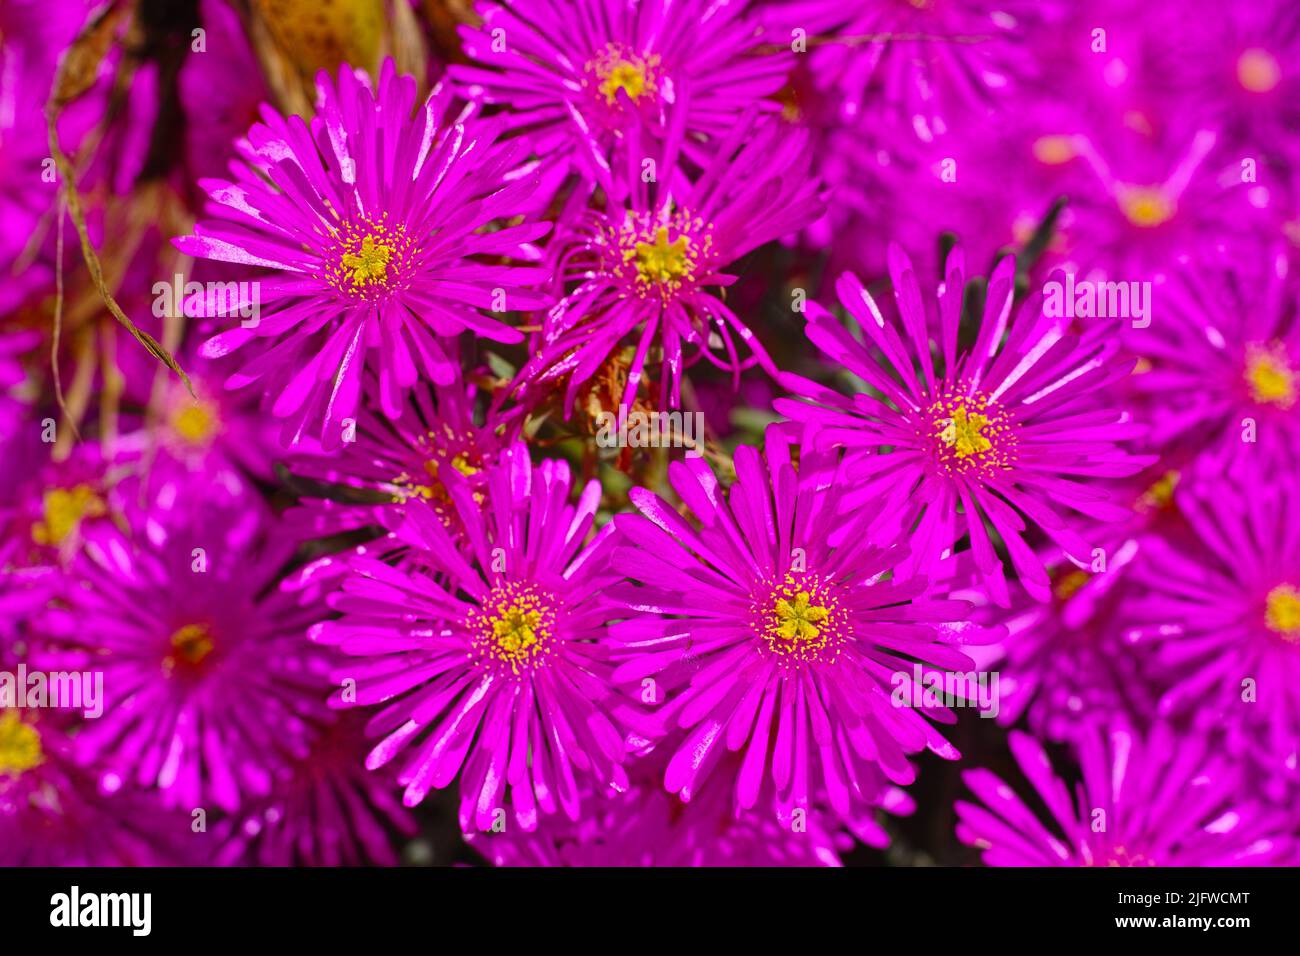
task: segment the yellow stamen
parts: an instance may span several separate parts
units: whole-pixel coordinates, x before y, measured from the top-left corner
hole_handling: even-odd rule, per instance
[[[656,53],[646,57],[629,52],[611,44],[598,58],[588,64],[588,69],[594,73],[599,82],[597,89],[609,106],[617,105],[619,90],[624,91],[633,103],[638,103],[642,97],[651,96],[658,92],[655,73],[661,59]]]
[[[831,613],[826,607],[811,604],[812,596],[808,591],[799,591],[793,603],[784,598],[778,598],[775,604],[774,612],[779,622],[775,631],[784,639],[798,641],[812,641],[817,639],[821,631],[815,622],[824,621]]]
[[[979,413],[970,414],[964,405],[958,405],[952,414],[952,418],[946,422],[939,436],[942,441],[955,450],[956,456],[961,459],[989,451],[992,447],[991,441],[981,433],[989,423],[989,418]]]
[[[644,69],[632,63],[622,61],[606,75],[599,88],[609,104],[614,104],[617,100],[617,91],[622,88],[635,103],[644,94],[646,87],[646,77]]]
[[[1261,48],[1250,48],[1243,52],[1237,61],[1237,75],[1240,85],[1249,92],[1260,93],[1270,92],[1278,86],[1281,80],[1281,70],[1278,60],[1269,52]]]
[[[1118,201],[1121,211],[1132,224],[1144,228],[1153,228],[1169,221],[1176,212],[1176,204],[1163,188],[1155,186],[1124,187],[1119,193]]]
[[[494,592],[478,612],[471,615],[469,623],[472,632],[477,632],[475,642],[480,652],[505,664],[517,675],[522,668],[536,664],[553,650],[553,632],[555,619],[552,600],[532,586],[506,585]]]
[[[212,651],[214,647],[210,633],[206,627],[196,624],[189,624],[178,629],[171,637],[170,642],[175,652],[172,661],[178,659],[189,665],[195,666],[201,663]]]
[[[375,239],[374,235],[366,235],[363,240],[359,254],[345,253],[342,257],[343,265],[351,271],[351,281],[354,287],[360,288],[370,284],[384,282],[387,277],[387,267],[394,253],[394,246]]]
[[[43,752],[40,736],[36,729],[23,721],[15,711],[7,710],[0,714],[0,775],[17,776],[43,762]]]
[[[205,402],[189,400],[174,411],[170,419],[170,424],[173,432],[188,443],[198,445],[206,443],[217,430],[217,418],[211,405]]]
[[[641,281],[665,284],[678,283],[682,278],[691,278],[694,265],[691,256],[690,240],[683,234],[670,244],[668,240],[668,229],[662,226],[655,232],[655,243],[638,242],[635,246],[636,265]]]
[[[1117,845],[1110,852],[1105,862],[1107,867],[1149,867],[1155,865],[1153,860],[1144,854],[1131,852],[1121,845]]]
[[[519,605],[508,606],[502,615],[493,621],[492,627],[497,646],[506,656],[517,656],[533,647],[538,641],[537,631],[541,621],[541,612],[536,609],[529,609]]]
[[[1265,620],[1268,628],[1282,636],[1284,640],[1293,643],[1300,643],[1300,591],[1293,586],[1284,584],[1276,587],[1267,594]]]
[[[1079,569],[1072,569],[1071,571],[1063,575],[1055,585],[1053,591],[1056,597],[1063,602],[1067,601],[1080,591],[1090,578],[1089,573]]]
[[[753,606],[755,632],[784,666],[796,666],[806,663],[830,664],[837,660],[851,632],[851,627],[840,610],[835,585],[810,572],[790,571],[783,578],[764,582]]]
[[[1142,495],[1137,502],[1137,510],[1143,512],[1159,510],[1169,507],[1172,503],[1175,490],[1181,478],[1180,473],[1176,470],[1169,470],[1152,484]]]
[[[82,521],[87,518],[102,517],[106,512],[105,504],[89,484],[81,484],[70,488],[54,488],[45,492],[43,498],[43,521],[32,526],[32,538],[37,544],[56,547],[61,545],[78,530]]]
[[[455,456],[451,462],[453,468],[461,474],[467,477],[473,476],[481,471],[479,467],[470,464],[466,454],[462,453]]]
[[[1246,379],[1255,402],[1276,405],[1284,409],[1290,409],[1296,400],[1296,373],[1292,368],[1285,348],[1278,343],[1268,348],[1255,345],[1247,346]]]
[[[1061,165],[1076,157],[1077,151],[1071,137],[1063,135],[1047,135],[1038,138],[1033,144],[1032,151],[1035,159],[1046,165]]]

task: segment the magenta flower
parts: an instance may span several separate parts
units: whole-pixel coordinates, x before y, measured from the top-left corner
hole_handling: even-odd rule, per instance
[[[74,739],[78,761],[97,764],[100,787],[109,793],[129,783],[159,789],[165,806],[236,810],[244,797],[267,793],[274,768],[302,753],[311,720],[323,714],[327,684],[323,663],[306,639],[306,629],[320,611],[298,607],[274,585],[294,551],[294,542],[275,525],[261,503],[249,498],[232,505],[213,489],[179,478],[162,484],[155,497],[124,512],[127,532],[105,521],[90,528],[66,575],[61,594],[33,626],[49,645],[49,669],[102,671],[105,699],[103,718],[85,721]]]
[[[1145,127],[1150,121],[1136,113],[1129,121],[1137,127],[1062,129],[1062,141],[1083,161],[1075,161],[1063,231],[1071,260],[1083,270],[1098,270],[1106,276],[1128,281],[1148,279],[1173,267],[1178,257],[1208,255],[1216,245],[1228,239],[1251,247],[1272,221],[1268,190],[1244,184],[1241,157],[1216,151],[1219,135],[1208,127],[1185,132],[1180,124],[1155,134]]]
[[[1197,114],[1221,130],[1234,149],[1249,150],[1241,154],[1285,164],[1294,162],[1299,115],[1300,73],[1294,68],[1300,57],[1300,21],[1293,7],[1279,3],[1203,7],[1205,15],[1189,17],[1176,5],[1152,5],[1155,18],[1143,11],[1149,23],[1139,34],[1143,55],[1139,79],[1143,93],[1160,98],[1162,111],[1175,115],[1193,103]],[[1127,28],[1134,11],[1126,9],[1124,13]]]
[[[712,144],[750,108],[763,105],[775,112],[776,101],[762,102],[780,90],[793,59],[789,53],[760,51],[763,36],[742,2],[717,3],[706,0],[642,0],[636,4],[613,0],[531,0],[527,3],[479,3],[476,8],[483,20],[482,27],[461,26],[464,49],[473,65],[453,65],[448,73],[472,101],[511,107],[504,115],[511,129],[527,132],[547,174],[562,179],[570,170],[609,188],[615,149],[634,123],[656,139],[674,139],[698,167],[704,165]]]
[[[49,713],[0,708],[0,867],[57,866],[93,867],[158,866],[197,861],[203,857],[194,844],[203,842],[192,834],[189,814],[164,810],[138,791],[107,795],[97,792],[91,777],[72,760],[73,740]]]
[[[466,840],[497,866],[642,867],[801,866],[840,866],[840,854],[853,847],[853,840],[836,819],[818,807],[797,820],[781,817],[770,802],[763,808],[736,813],[726,788],[709,788],[688,803],[663,789],[664,760],[657,752],[631,766],[632,782],[625,793],[592,794],[586,813],[577,822],[554,816],[543,821],[536,831],[467,834]],[[872,841],[880,846],[888,839],[879,826],[869,821]],[[739,759],[730,754],[727,769],[732,775],[739,770]]]
[[[791,448],[776,430],[768,429],[765,457],[746,445],[736,449],[736,483],[726,492],[700,458],[671,464],[668,481],[698,522],[693,526],[659,496],[638,487],[629,496],[640,514],[621,514],[613,519],[622,543],[613,560],[636,585],[616,587],[610,593],[631,611],[657,614],[614,624],[611,634],[623,644],[616,681],[637,682],[659,702],[661,733],[678,727],[686,733],[666,766],[665,787],[690,801],[726,752],[744,753],[734,784],[734,799],[741,808],[754,808],[766,780],[774,784],[780,811],[809,807],[820,792],[841,817],[882,800],[885,777],[906,784],[915,776],[906,755],[927,748],[948,759],[958,753],[926,720],[955,721],[948,708],[896,706],[893,690],[913,682],[914,668],[971,671],[971,660],[953,645],[985,640],[980,629],[964,622],[966,604],[929,596],[919,577],[902,584],[889,575],[902,556],[900,548],[871,546],[862,537],[831,544],[845,485],[838,455],[803,444],[796,471]]]
[[[1234,474],[1248,458],[1261,457],[1274,468],[1294,471],[1300,463],[1300,424],[1295,413],[1300,401],[1300,323],[1297,319],[1294,284],[1285,251],[1276,248],[1264,257],[1246,257],[1227,250],[1208,261],[1183,260],[1177,272],[1153,286],[1153,299],[1158,298],[1160,309],[1149,328],[1128,330],[1125,343],[1144,360],[1130,382],[1137,393],[1145,398],[1154,442],[1182,458],[1204,456],[1222,463]]]
[[[1010,608],[977,615],[1005,627],[1006,637],[980,655],[980,668],[999,672],[999,725],[1015,727],[1023,718],[1036,735],[1054,741],[1075,740],[1091,726],[1123,715],[1136,722],[1152,716],[1158,694],[1142,666],[1146,657],[1121,639],[1123,613],[1133,589],[1124,579],[1138,549],[1136,542],[1126,541],[1108,553],[1106,571],[1095,573],[1078,568],[1058,555],[1051,561],[1051,600],[1044,604],[1015,587]],[[978,602],[977,590],[970,594],[958,590],[955,594]]]
[[[845,476],[859,486],[842,501],[850,522],[836,532],[837,540],[864,532],[887,541],[902,530],[912,530],[912,555],[898,568],[902,577],[926,568],[968,534],[975,562],[995,601],[1004,606],[1008,599],[1003,567],[989,534],[989,525],[1001,537],[1022,584],[1037,600],[1049,599],[1048,575],[1026,541],[1027,519],[1077,562],[1091,561],[1091,547],[1065,520],[1070,511],[1105,520],[1123,520],[1129,512],[1106,501],[1106,492],[1077,480],[1133,475],[1151,460],[1128,454],[1119,443],[1143,433],[1127,414],[1098,404],[1108,387],[1127,376],[1133,363],[1119,359],[1114,325],[1103,322],[1075,331],[1067,319],[1046,316],[1039,291],[1013,312],[1014,258],[1003,258],[990,277],[980,331],[972,348],[958,350],[958,329],[966,283],[964,258],[959,248],[950,252],[935,306],[927,306],[907,256],[896,246],[890,250],[890,274],[901,321],[889,320],[856,276],[846,273],[836,285],[840,300],[867,339],[855,338],[827,311],[810,302],[807,335],[833,365],[848,369],[869,388],[848,397],[788,372],[780,380],[811,403],[779,398],[774,407],[792,419],[825,425],[825,438],[871,454],[854,456]],[[861,507],[880,498],[880,507]]]
[[[1157,671],[1169,688],[1160,702],[1161,712],[1225,731],[1229,746],[1256,758],[1270,773],[1295,781],[1300,750],[1300,532],[1300,487],[1294,473],[1278,473],[1255,461],[1235,483],[1223,482],[1214,468],[1186,479],[1179,489],[1178,504],[1194,534],[1146,541],[1142,558],[1130,572],[1136,592],[1126,603],[1131,624],[1125,639],[1152,643]]]
[[[262,340],[266,346],[227,381],[230,387],[261,381],[289,443],[309,432],[330,449],[338,446],[358,409],[364,370],[376,373],[378,406],[394,419],[401,413],[402,391],[423,378],[446,386],[458,378],[455,338],[464,331],[498,342],[519,342],[523,336],[501,320],[503,311],[539,307],[547,301],[531,288],[544,277],[534,266],[501,264],[500,258],[537,259],[530,244],[548,231],[547,223],[503,224],[536,188],[536,177],[518,171],[526,143],[498,143],[502,121],[449,115],[450,93],[438,88],[417,111],[415,79],[398,76],[388,60],[373,92],[359,75],[344,67],[335,86],[324,73],[318,80],[321,108],[309,127],[298,117],[283,118],[268,110],[239,147],[247,165],[235,169],[237,181],[204,180],[217,219],[198,224],[194,236],[175,240],[188,255],[277,270],[259,281],[260,315],[206,342],[203,351],[214,358]],[[250,306],[250,291],[239,297],[240,306]]]
[[[395,866],[399,861],[393,848],[395,837],[412,837],[417,830],[414,819],[391,793],[390,774],[365,772],[359,759],[366,747],[358,715],[343,715],[319,730],[307,755],[282,773],[268,796],[223,821],[216,829],[213,836],[219,847],[215,861],[219,865],[292,866]]]
[[[693,182],[682,182],[671,154],[659,165],[659,178],[649,185],[634,177],[627,202],[593,214],[570,236],[557,236],[560,276],[568,292],[547,316],[534,359],[521,370],[517,380],[521,402],[567,378],[565,408],[570,410],[577,392],[624,343],[632,349],[621,405],[631,409],[653,353],[658,356],[659,407],[680,407],[684,370],[702,359],[731,374],[734,384],[743,370],[758,364],[771,373],[775,366],[750,328],[725,304],[723,291],[738,278],[724,271],[740,257],[763,244],[800,229],[821,214],[817,186],[808,176],[807,136],[774,120],[759,122],[752,113],[733,127],[702,175]]]
[[[821,87],[836,94],[846,120],[868,111],[867,103],[927,141],[947,130],[947,119],[955,112],[988,111],[998,96],[1033,66],[1023,50],[1028,25],[1056,14],[1059,4],[1004,0],[995,5],[977,0],[953,0],[943,3],[879,3],[872,0],[799,0],[772,4],[766,17],[779,43],[803,42]],[[826,36],[831,41],[817,45],[815,39]]]
[[[527,830],[536,827],[539,815],[560,812],[577,820],[582,778],[599,787],[625,788],[623,736],[615,724],[628,708],[612,692],[605,632],[608,609],[600,594],[610,578],[601,544],[604,534],[584,546],[601,495],[598,482],[588,483],[576,506],[568,504],[571,482],[567,464],[550,460],[533,469],[524,444],[515,444],[489,470],[481,503],[467,480],[454,470],[443,480],[468,544],[462,549],[428,503],[412,499],[392,532],[413,554],[398,568],[361,554],[349,558],[349,572],[331,603],[344,617],[315,626],[313,637],[357,658],[335,672],[344,689],[332,697],[333,706],[385,704],[369,722],[368,733],[383,736],[365,761],[371,769],[390,763],[406,750],[398,775],[408,807],[459,778],[461,828],[489,829],[503,821],[507,789],[516,821]]]
[[[15,465],[28,465],[29,471],[13,479],[13,508],[0,509],[0,517],[6,518],[4,552],[17,566],[65,566],[80,549],[86,536],[92,529],[111,523],[123,505],[120,485],[110,485],[107,475],[121,464],[115,458],[106,460],[98,445],[79,444],[64,461],[50,461],[48,445],[38,442],[38,452],[32,452],[26,461],[15,454]],[[40,431],[29,431],[36,438]],[[28,430],[37,423],[28,422]]]
[[[1072,798],[1063,780],[1055,775],[1043,747],[1029,735],[1012,730],[1010,739],[1013,755],[1050,815],[1044,820],[1005,783],[988,769],[969,770],[963,777],[980,804],[957,801],[957,833],[962,842],[981,849],[984,862],[991,866],[1195,866],[1295,865],[1295,844],[1286,815],[1242,794],[1246,787],[1240,767],[1215,752],[1212,740],[1203,734],[1179,733],[1160,723],[1145,737],[1121,725],[1087,735],[1076,748],[1083,780]]]

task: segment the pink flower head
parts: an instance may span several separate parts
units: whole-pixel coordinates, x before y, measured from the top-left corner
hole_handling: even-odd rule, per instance
[[[892,692],[913,682],[914,669],[971,671],[971,660],[954,645],[985,640],[981,629],[965,623],[966,603],[931,597],[919,577],[902,583],[889,575],[903,555],[900,547],[875,547],[860,537],[831,544],[845,487],[839,455],[803,443],[796,468],[793,450],[776,429],[768,428],[765,456],[746,445],[736,449],[736,482],[726,492],[701,458],[672,463],[668,480],[696,520],[690,524],[660,497],[642,488],[629,495],[639,513],[615,516],[621,543],[614,562],[637,585],[616,587],[611,593],[632,612],[659,613],[613,625],[612,635],[624,644],[616,681],[652,682],[662,731],[678,728],[686,733],[666,766],[665,787],[689,801],[728,751],[743,754],[733,793],[738,807],[753,808],[766,781],[774,784],[779,809],[806,808],[820,792],[842,817],[882,799],[885,777],[906,784],[915,774],[906,756],[927,748],[951,760],[958,753],[925,718],[946,722],[956,720],[947,708],[900,706]]]
[[[450,67],[450,75],[472,101],[510,106],[505,115],[512,129],[526,131],[545,168],[558,177],[573,169],[589,182],[610,186],[611,164],[630,155],[616,149],[634,124],[654,139],[676,138],[696,166],[703,165],[711,147],[747,110],[760,105],[780,89],[793,59],[789,53],[759,50],[764,38],[742,2],[702,0],[530,0],[523,2],[477,4],[482,27],[460,27],[465,50],[473,65]],[[776,101],[768,101],[767,110],[779,109]]]
[[[1153,283],[1152,299],[1160,304],[1149,327],[1128,329],[1124,341],[1142,360],[1130,384],[1143,400],[1155,443],[1182,459],[1213,458],[1235,474],[1246,458],[1260,457],[1273,467],[1294,472],[1300,463],[1300,318],[1297,313],[1296,286],[1285,251],[1276,247],[1260,257],[1226,247],[1211,259],[1182,259],[1176,272]]]
[[[1076,155],[1063,229],[1071,260],[1082,270],[1094,270],[1116,280],[1144,280],[1172,267],[1180,255],[1203,255],[1227,237],[1248,246],[1270,222],[1272,201],[1267,188],[1245,185],[1240,157],[1216,149],[1220,136],[1211,128],[1185,130],[1182,122],[1160,131],[1148,130],[1149,118],[1134,112],[1120,129],[1062,130],[1061,142]]]
[[[601,495],[598,482],[588,483],[576,507],[568,503],[572,482],[567,464],[551,460],[532,468],[525,445],[516,443],[489,470],[485,489],[478,495],[458,472],[444,480],[467,543],[461,547],[428,503],[411,500],[393,533],[411,552],[411,560],[396,568],[365,555],[352,556],[341,589],[330,602],[344,617],[314,627],[314,638],[358,659],[337,670],[339,681],[355,681],[356,705],[384,704],[367,725],[370,736],[383,736],[365,762],[372,769],[402,757],[398,775],[408,807],[459,778],[461,827],[489,829],[502,818],[508,791],[515,818],[525,829],[537,826],[539,813],[562,812],[577,820],[580,804],[579,780],[590,777],[595,786],[624,788],[624,740],[615,723],[625,708],[613,695],[604,634],[608,611],[600,595],[609,578],[600,536],[584,546]]]
[[[1118,723],[1106,733],[1094,729],[1076,748],[1083,781],[1072,794],[1053,769],[1046,753],[1036,739],[1015,730],[1010,735],[1012,753],[1049,815],[1044,818],[1030,808],[1012,788],[987,769],[970,770],[963,777],[980,803],[956,802],[958,838],[980,849],[985,863],[991,866],[1189,866],[1295,865],[1295,844],[1286,815],[1244,795],[1245,781],[1240,767],[1216,752],[1213,741],[1203,734],[1176,732],[1165,724],[1157,724],[1146,737]]]
[[[318,77],[319,111],[309,127],[298,115],[284,119],[268,109],[240,149],[246,164],[234,168],[236,181],[204,180],[215,219],[198,224],[194,236],[177,239],[176,246],[189,255],[275,270],[259,281],[260,315],[207,341],[203,354],[215,358],[260,341],[265,347],[227,381],[233,387],[260,380],[289,443],[310,431],[329,449],[341,444],[348,419],[356,419],[364,370],[376,373],[378,406],[394,419],[401,413],[402,391],[423,378],[446,386],[458,378],[455,338],[464,331],[498,342],[519,342],[523,336],[501,320],[502,311],[541,307],[547,300],[531,289],[543,277],[534,266],[501,264],[500,258],[537,259],[530,244],[548,231],[548,224],[530,222],[488,228],[513,215],[535,188],[536,177],[519,171],[526,143],[499,143],[503,122],[449,113],[451,95],[440,87],[416,110],[416,82],[385,62],[376,90],[346,66],[334,84],[325,73]]]
[[[1148,541],[1131,577],[1137,592],[1128,603],[1127,641],[1152,644],[1157,672],[1168,688],[1160,703],[1161,712],[1224,731],[1230,746],[1257,759],[1270,773],[1298,780],[1297,763],[1300,752],[1300,485],[1294,473],[1279,474],[1255,461],[1233,482],[1222,481],[1214,468],[1189,476],[1179,488],[1178,503],[1193,533],[1191,540],[1159,538]]]
[[[359,759],[366,747],[360,720],[356,714],[345,714],[320,729],[306,755],[279,775],[270,794],[235,815],[222,820],[214,833],[217,865],[296,866],[321,866],[396,865],[395,837],[412,837],[417,829],[412,815],[392,796],[390,774],[366,772]]]
[[[192,844],[206,842],[192,834],[189,813],[166,811],[137,790],[110,794],[97,792],[91,775],[72,760],[73,741],[60,720],[44,712],[0,707],[0,867],[54,866],[91,867],[158,866],[198,860],[202,855]]]
[[[593,794],[584,816],[574,822],[561,817],[546,818],[533,833],[507,829],[500,833],[468,834],[466,840],[497,866],[694,867],[748,866],[840,866],[840,853],[853,847],[853,840],[838,821],[822,807],[807,808],[800,825],[778,813],[770,802],[770,785],[766,788],[767,804],[752,810],[737,812],[725,787],[707,788],[689,803],[662,788],[665,755],[657,751],[630,767],[632,779],[627,792]],[[729,754],[727,770],[733,774],[739,769],[739,758]],[[871,836],[887,839],[876,825]]]
[[[988,112],[1019,76],[1032,69],[1033,61],[1022,52],[1028,25],[1054,12],[1059,4],[1009,0],[994,4],[978,0],[950,0],[940,3],[878,2],[874,0],[796,0],[772,4],[766,17],[779,43],[802,43],[821,86],[840,99],[842,113],[849,120],[869,111],[880,111],[925,141],[945,132],[948,118],[956,112]]]
[[[1015,587],[1008,610],[989,608],[976,619],[987,619],[1005,628],[1006,636],[986,651],[991,659],[980,661],[982,668],[999,672],[999,725],[1016,726],[1024,718],[1034,734],[1053,741],[1074,740],[1094,724],[1125,716],[1136,722],[1153,715],[1158,692],[1143,669],[1146,656],[1121,639],[1124,614],[1134,590],[1125,578],[1139,548],[1135,541],[1127,540],[1108,552],[1105,571],[1084,570],[1057,554],[1050,557],[1051,600],[1043,603]],[[958,590],[954,595],[978,600],[978,589],[970,595]]]
[[[191,808],[210,805],[233,812],[247,796],[267,793],[274,769],[302,752],[310,721],[323,714],[327,685],[324,662],[306,639],[306,629],[320,611],[298,607],[274,585],[294,553],[295,542],[274,524],[264,505],[251,498],[232,504],[192,481],[175,480],[160,488],[156,498],[125,511],[126,531],[106,522],[93,526],[67,572],[61,593],[34,625],[37,635],[51,646],[45,653],[51,669],[102,671],[105,699],[103,717],[86,720],[74,738],[78,760],[97,764],[100,788],[112,792],[128,783],[160,790],[164,805]]]
[[[848,397],[798,376],[783,373],[782,383],[812,402],[778,399],[776,409],[794,419],[826,425],[825,438],[868,453],[856,455],[846,475],[859,486],[843,502],[848,523],[834,531],[836,542],[866,531],[890,539],[904,529],[912,531],[912,556],[899,567],[901,577],[926,568],[968,534],[975,563],[994,600],[1005,606],[1008,599],[1003,567],[990,537],[989,526],[1002,538],[1021,583],[1038,600],[1048,600],[1051,582],[1025,537],[1032,523],[1076,561],[1089,561],[1092,549],[1065,519],[1070,511],[1104,520],[1123,520],[1129,512],[1106,501],[1106,492],[1079,480],[1130,475],[1150,461],[1127,453],[1119,444],[1142,433],[1126,414],[1097,403],[1108,387],[1128,375],[1133,363],[1119,358],[1114,325],[1102,322],[1077,331],[1068,319],[1045,315],[1041,291],[1013,310],[1014,258],[1002,259],[988,282],[982,321],[973,347],[959,348],[958,333],[967,281],[961,249],[951,251],[934,306],[924,300],[909,259],[896,245],[890,252],[890,275],[901,320],[887,319],[875,299],[852,273],[837,282],[840,301],[866,338],[860,342],[826,310],[810,302],[807,336],[835,366],[847,368],[870,388]],[[879,498],[879,507],[862,507]]]
[[[726,304],[723,291],[738,280],[726,270],[738,259],[759,246],[800,229],[818,216],[822,208],[816,184],[808,176],[807,136],[774,120],[761,121],[752,112],[730,130],[702,175],[690,182],[678,175],[672,153],[662,158],[657,179],[649,185],[634,173],[627,178],[632,190],[625,200],[589,217],[570,237],[560,236],[560,275],[568,292],[547,315],[536,357],[519,374],[521,401],[529,401],[534,393],[566,379],[565,409],[570,409],[578,390],[623,344],[633,349],[621,405],[631,409],[653,351],[657,357],[660,407],[680,407],[684,370],[702,359],[738,378],[743,370],[758,364],[770,372],[775,366],[752,331]]]

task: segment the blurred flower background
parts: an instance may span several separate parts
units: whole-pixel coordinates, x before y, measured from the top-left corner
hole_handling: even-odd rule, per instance
[[[1300,861],[1300,286],[1300,9],[1281,0],[1251,4],[1044,0],[312,0],[0,0],[0,865],[1293,865]]]

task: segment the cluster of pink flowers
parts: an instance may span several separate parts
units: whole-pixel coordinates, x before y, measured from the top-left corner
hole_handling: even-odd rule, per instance
[[[392,865],[404,860],[550,866],[835,865],[874,857],[1013,865],[1212,865],[1300,863],[1300,392],[1300,16],[1291,5],[959,0],[479,0],[454,32],[419,5],[376,36],[322,13],[308,44],[265,9],[207,0],[148,18],[75,0],[11,0],[0,22],[0,864]],[[946,821],[949,843],[915,846],[910,816]],[[964,794],[925,784],[959,766]]]

